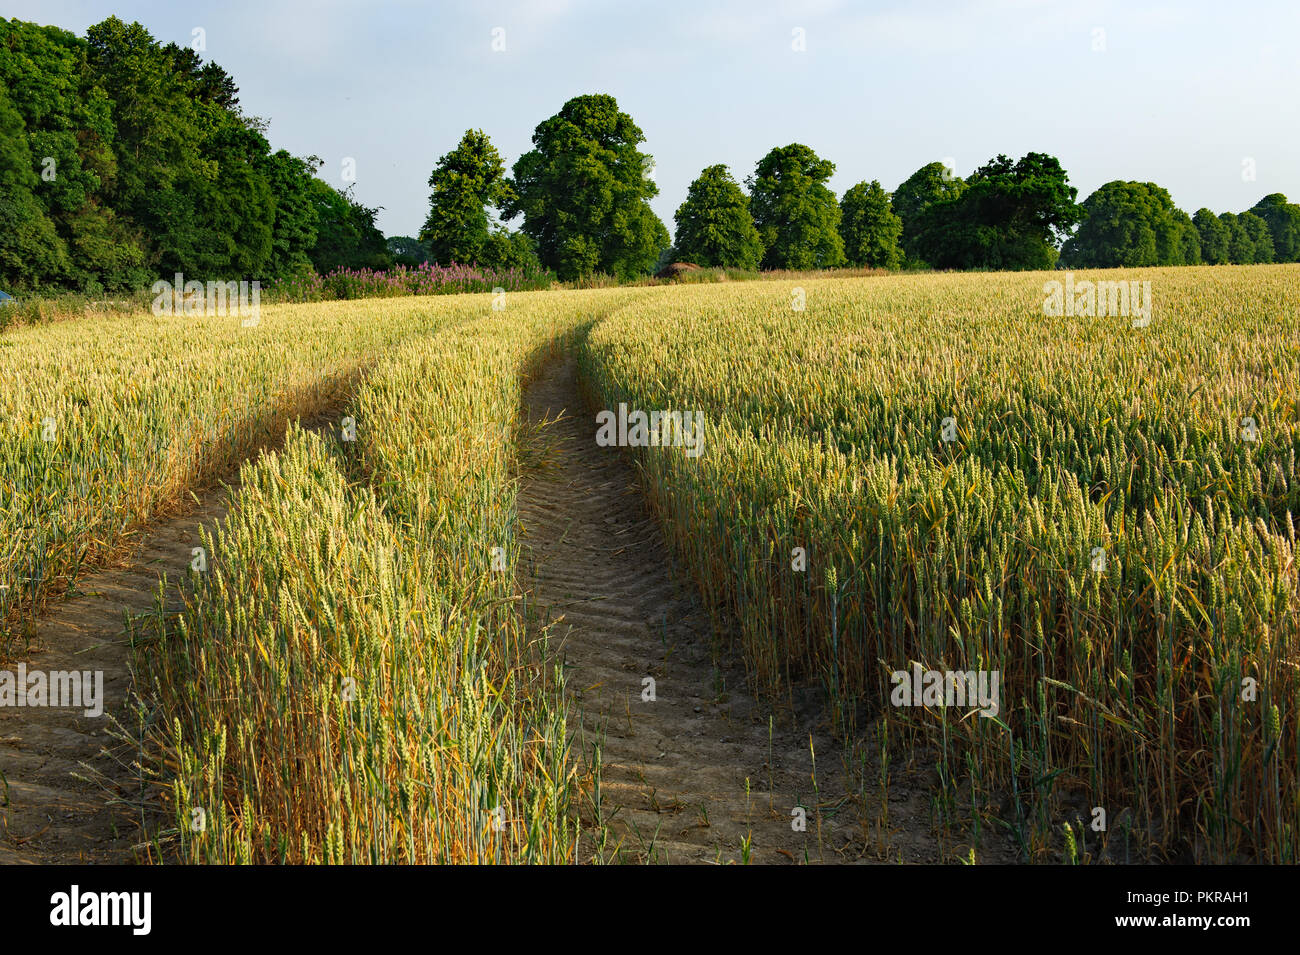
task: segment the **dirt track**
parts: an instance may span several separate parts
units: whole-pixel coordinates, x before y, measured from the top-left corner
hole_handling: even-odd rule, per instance
[[[0,707],[0,769],[8,790],[0,794],[0,863],[121,863],[133,860],[132,844],[138,837],[138,824],[122,799],[132,799],[138,785],[130,765],[136,756],[130,744],[110,734],[110,716],[115,716],[129,732],[131,721],[125,706],[131,679],[127,617],[151,612],[162,574],[173,583],[188,571],[200,524],[212,525],[226,513],[226,494],[214,489],[182,515],[150,528],[143,547],[124,565],[80,578],[73,593],[32,624],[29,652],[3,665],[12,671],[21,660],[30,669],[103,671],[104,716],[86,717],[80,709]],[[177,609],[175,587],[169,587],[172,610]]]
[[[526,392],[526,420],[535,430],[543,421],[520,491],[520,520],[523,530],[525,576],[540,625],[553,621],[552,644],[562,642],[569,693],[581,713],[581,730],[573,743],[590,766],[594,745],[599,744],[602,774],[599,807],[589,805],[583,819],[606,821],[611,838],[603,849],[588,841],[581,851],[608,859],[678,863],[742,862],[745,840],[751,840],[750,861],[757,863],[846,862],[859,859],[863,840],[854,803],[846,796],[836,748],[818,727],[815,703],[797,715],[778,714],[770,741],[768,717],[747,692],[744,673],[726,653],[714,654],[708,616],[676,578],[656,522],[646,508],[624,451],[596,446],[594,417],[581,405],[572,358],[549,366]],[[795,832],[791,812],[797,805],[806,809],[806,832]],[[655,680],[655,702],[642,701],[647,676]],[[817,756],[817,793],[813,785],[809,732]]]
[[[131,647],[126,621],[154,611],[160,579],[167,576],[167,613],[181,609],[177,583],[189,570],[202,525],[212,530],[228,511],[229,495],[220,485],[208,481],[206,487],[175,507],[176,516],[146,527],[134,555],[116,566],[81,576],[72,590],[31,623],[26,644],[0,665],[12,672],[22,662],[29,671],[103,671],[103,716],[86,718],[82,709],[43,707],[0,707],[0,864],[129,863],[136,859],[135,845],[143,838],[137,808],[140,804],[139,775],[132,766],[137,748],[127,741],[133,728],[128,699],[131,683]],[[301,422],[304,428],[318,430],[327,426],[330,415],[317,414]],[[282,435],[264,449],[280,446]],[[237,486],[237,472],[225,476]]]
[[[524,544],[522,571],[534,633],[551,623],[550,638],[566,662],[566,684],[575,710],[570,727],[587,790],[580,860],[685,863],[764,863],[939,862],[953,858],[937,844],[930,820],[930,771],[914,765],[894,767],[888,792],[878,786],[876,756],[870,745],[852,781],[824,720],[820,696],[814,687],[802,687],[772,715],[749,694],[743,669],[733,654],[715,645],[708,616],[677,573],[624,450],[596,446],[594,418],[580,401],[572,357],[550,365],[526,391],[525,419],[532,434],[518,503]],[[128,806],[139,802],[132,744],[110,735],[108,718],[86,718],[80,710],[4,707],[0,720],[0,863],[131,862],[140,829]],[[212,525],[226,513],[227,494],[212,490],[184,515],[149,528],[140,551],[124,565],[79,580],[76,591],[33,624],[29,650],[3,666],[48,670],[103,670],[106,713],[132,725],[125,708],[131,678],[125,618],[151,612],[162,573],[174,582],[188,570],[200,523]],[[1010,861],[1009,850],[984,846],[980,861]],[[807,813],[803,832],[793,826],[799,806]],[[654,680],[654,701],[644,699],[646,677]],[[591,785],[597,757],[601,785]]]

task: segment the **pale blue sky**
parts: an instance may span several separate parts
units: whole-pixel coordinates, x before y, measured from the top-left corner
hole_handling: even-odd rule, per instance
[[[1034,149],[1058,156],[1082,198],[1106,180],[1157,181],[1184,210],[1242,211],[1273,191],[1300,202],[1300,2],[1147,2],[1140,0],[945,0],[902,2],[707,0],[625,3],[567,0],[457,2],[237,0],[215,3],[150,0],[6,0],[4,14],[78,32],[112,14],[143,23],[158,40],[189,44],[196,27],[206,31],[206,53],[235,77],[245,111],[269,119],[271,144],[328,160],[320,175],[340,186],[343,158],[355,158],[358,199],[383,209],[377,222],[387,235],[416,233],[427,211],[429,171],[469,127],[483,128],[511,165],[529,146],[533,128],[575,94],[610,93],[645,132],[661,192],[652,205],[668,227],[690,181],[707,165],[725,162],[741,182],[770,147],[801,141],[838,166],[831,184],[838,195],[856,181],[878,179],[890,191],[925,162],[951,158],[962,176],[1000,152],[1016,157]],[[505,51],[493,52],[493,28],[504,29]],[[1254,160],[1255,181],[1243,180],[1244,161]],[[794,50],[795,29],[803,30],[805,50]]]

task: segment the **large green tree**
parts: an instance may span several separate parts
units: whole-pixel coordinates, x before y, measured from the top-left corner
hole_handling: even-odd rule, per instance
[[[848,189],[840,201],[841,216],[840,231],[847,260],[851,265],[893,269],[901,265],[903,252],[900,245],[903,223],[892,209],[891,198],[878,181],[873,180],[869,183],[861,182]]]
[[[916,242],[922,214],[933,204],[957,199],[965,189],[965,180],[955,175],[954,171],[939,162],[931,162],[918,169],[892,193],[891,202],[893,210],[903,223],[903,230],[900,242],[907,257],[913,259],[918,257]]]
[[[1289,203],[1285,195],[1276,192],[1262,198],[1250,211],[1267,223],[1271,236],[1275,261],[1288,262],[1300,261],[1300,205]]]
[[[748,180],[751,212],[764,248],[762,267],[766,269],[792,269],[801,270],[836,267],[844,263],[843,243],[839,234],[840,210],[834,194],[825,184],[834,172],[834,163],[821,158],[807,145],[793,143],[785,147],[774,148],[757,163],[755,172]]]
[[[533,239],[521,231],[495,227],[490,233],[483,255],[482,264],[498,269],[518,269],[529,273],[540,272],[543,268],[537,254],[537,246]]]
[[[351,186],[343,191],[335,189],[322,180],[313,178],[311,182],[312,200],[317,216],[317,240],[309,256],[317,271],[325,273],[339,269],[386,269],[392,264],[386,241],[373,222],[379,209],[365,207],[354,198]]]
[[[142,26],[111,17],[87,30],[86,63],[111,103],[115,126],[114,149],[118,173],[109,197],[115,209],[132,220],[151,240],[150,265],[165,275],[177,270],[198,279],[263,277],[301,265],[310,228],[304,168],[282,159],[276,171],[262,122],[240,112],[235,82],[217,64],[204,64],[193,50],[173,44],[159,46]]]
[[[1203,261],[1207,264],[1245,264],[1268,263],[1277,260],[1274,235],[1265,219],[1249,211],[1240,214],[1224,213],[1216,216],[1211,210],[1202,207],[1195,215],[1192,220],[1199,234]]]
[[[1236,265],[1253,263],[1255,255],[1255,245],[1244,224],[1236,214],[1226,212],[1220,214],[1218,218],[1225,230],[1227,237],[1227,262]]]
[[[144,26],[111,17],[87,29],[86,65],[109,98],[115,126],[113,148],[118,172],[108,196],[114,208],[137,224],[151,239],[150,265],[162,273],[178,271],[195,273],[193,277],[204,280],[210,270],[213,233],[201,209],[213,183],[212,170],[201,163],[208,132],[202,128],[200,104],[189,97],[175,57],[156,44]]]
[[[1202,261],[1206,264],[1216,265],[1229,263],[1229,230],[1210,209],[1202,207],[1193,216],[1193,223],[1199,234]]]
[[[40,181],[34,169],[21,116],[11,105],[6,88],[0,85],[0,279],[10,286],[35,284],[63,280],[71,268],[66,247],[33,191]]]
[[[1174,228],[1160,230],[1157,234],[1157,256],[1172,265],[1198,265],[1202,262],[1200,248],[1199,235],[1189,215],[1184,211],[1175,207],[1171,214],[1174,221]]]
[[[490,225],[489,207],[500,207],[510,198],[511,192],[505,177],[505,166],[501,156],[483,131],[471,129],[465,132],[457,147],[441,157],[431,174],[428,183],[431,188],[430,209],[419,238],[427,247],[432,260],[441,264],[485,262],[489,245]]]
[[[1239,214],[1237,218],[1245,232],[1250,251],[1250,261],[1254,263],[1272,263],[1275,259],[1275,250],[1272,235],[1267,222],[1252,212],[1248,211]]]
[[[314,201],[313,172],[321,165],[318,157],[298,158],[281,149],[259,161],[274,198],[274,217],[272,225],[272,247],[267,272],[274,277],[288,275],[311,266],[311,251],[316,246],[319,217],[318,209]]]
[[[111,17],[89,28],[84,40],[60,29],[0,19],[0,86],[10,107],[5,114],[7,154],[23,167],[0,188],[7,233],[7,282],[32,287],[55,285],[93,290],[142,287],[158,276],[180,271],[195,279],[270,278],[309,266],[309,251],[317,246],[314,164],[271,149],[265,137],[265,122],[240,112],[237,84],[220,66],[177,44],[159,45],[142,25]]]
[[[649,175],[651,158],[637,149],[646,137],[628,114],[621,112],[613,96],[586,95],[570,99],[557,114],[537,125],[532,138],[534,148],[519,158],[512,168],[511,193],[501,210],[505,220],[523,215],[522,231],[535,241],[541,262],[565,280],[600,272],[627,279],[650,270],[669,241],[668,231],[647,203],[659,190]]]
[[[674,244],[678,258],[704,266],[719,266],[756,270],[764,250],[749,209],[749,200],[724,165],[713,165],[703,170],[689,187],[687,197],[675,214],[676,232]]]
[[[1020,270],[1053,268],[1057,258],[1057,244],[1079,220],[1080,210],[1074,200],[1077,192],[1056,157],[1032,151],[1016,162],[1001,154],[974,172],[959,197],[932,203],[920,216],[916,240],[917,251],[925,261],[935,268]]]
[[[39,173],[30,190],[57,235],[40,253],[30,257],[18,280],[26,285],[62,284],[87,289],[139,286],[147,282],[145,239],[109,205],[108,198],[116,176],[116,160],[112,147],[115,131],[110,100],[86,64],[87,42],[64,30],[11,20],[0,20],[0,85],[8,89],[11,105],[22,118],[23,130],[12,135],[25,137],[28,154]],[[50,256],[60,263],[52,267]]]
[[[1169,192],[1153,183],[1114,181],[1102,185],[1081,204],[1083,219],[1076,233],[1063,245],[1061,263],[1073,268],[1139,267],[1196,264],[1200,262],[1200,241],[1191,219],[1175,206]]]

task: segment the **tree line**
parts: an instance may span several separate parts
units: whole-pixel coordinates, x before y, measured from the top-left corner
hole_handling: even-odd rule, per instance
[[[676,215],[673,242],[647,202],[659,192],[652,178],[653,158],[639,149],[644,134],[609,95],[575,97],[534,131],[533,149],[520,158],[508,177],[501,157],[482,130],[468,130],[455,150],[440,159],[430,178],[430,210],[420,237],[399,239],[403,252],[441,262],[470,260],[496,265],[536,263],[569,280],[598,272],[628,279],[674,260],[746,270],[915,267],[1004,270],[1288,262],[1300,260],[1300,208],[1280,194],[1267,195],[1249,211],[1216,214],[1205,208],[1190,217],[1155,183],[1108,182],[1081,203],[1060,161],[1036,151],[1016,160],[1000,154],[964,179],[937,161],[921,167],[890,194],[876,181],[856,183],[838,200],[827,184],[836,166],[799,142],[773,149],[760,159],[741,187],[725,165],[710,165],[692,182]],[[522,215],[519,232],[502,224]]]
[[[204,61],[195,50],[172,43],[161,45],[140,25],[111,17],[89,28],[84,39],[58,28],[0,19],[0,281],[11,287],[76,289],[89,292],[142,289],[160,276],[181,272],[201,279],[278,278],[302,271],[386,266],[391,259],[371,209],[315,176],[322,160],[270,149],[264,121],[242,113],[234,80],[218,64]]]
[[[141,25],[109,17],[79,37],[58,28],[0,19],[0,282],[20,288],[139,289],[175,271],[207,279],[286,279],[296,274],[433,262],[552,272],[565,281],[600,273],[631,280],[676,260],[745,270],[927,267],[943,269],[1018,269],[1272,262],[1300,260],[1300,207],[1273,193],[1242,213],[1182,212],[1156,184],[1114,181],[1081,202],[1057,158],[1034,151],[1016,160],[1000,154],[964,179],[937,161],[923,166],[890,193],[877,181],[859,182],[837,198],[827,184],[837,167],[799,142],[770,150],[741,185],[725,165],[708,165],[692,183],[674,216],[674,236],[648,205],[658,192],[643,132],[610,95],[578,95],[534,129],[531,148],[510,169],[483,130],[470,129],[431,171],[429,211],[419,236],[384,239],[373,222],[377,212],[317,177],[322,160],[270,149],[265,122],[242,111],[234,78],[190,48],[157,43]]]

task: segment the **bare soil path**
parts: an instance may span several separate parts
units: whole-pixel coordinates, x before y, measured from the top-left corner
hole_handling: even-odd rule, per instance
[[[9,659],[0,659],[0,668],[14,672],[24,663],[28,671],[101,671],[103,675],[103,715],[88,718],[82,708],[0,707],[0,864],[131,863],[143,836],[136,807],[141,803],[135,747],[112,728],[115,718],[129,738],[133,725],[129,704],[132,682],[129,620],[154,612],[160,581],[167,577],[165,611],[170,614],[182,609],[178,583],[188,571],[204,525],[212,532],[228,510],[231,490],[212,482],[178,507],[179,513],[144,529],[136,552],[115,566],[81,576],[69,592],[31,623],[25,646],[14,647]],[[327,425],[325,415],[301,421],[304,428],[317,430]]]
[[[749,694],[738,658],[714,644],[710,620],[673,564],[624,450],[596,447],[594,419],[579,398],[573,358],[552,363],[526,391],[524,415],[535,434],[519,500],[531,627],[546,627],[566,662],[566,685],[578,714],[570,727],[590,783],[580,861],[731,863],[935,862],[951,858],[932,835],[929,796],[932,772],[914,763],[893,768],[894,787],[886,791],[872,782],[876,755],[868,747],[864,774],[851,781],[824,719],[816,688],[801,688],[772,715]],[[131,682],[128,618],[153,612],[159,579],[167,574],[169,612],[180,609],[176,582],[188,569],[201,525],[213,526],[226,514],[229,493],[214,487],[181,515],[149,527],[136,554],[118,566],[81,578],[74,591],[33,624],[27,646],[0,668],[103,671],[106,716],[90,719],[78,709],[0,707],[0,864],[116,863],[133,861],[141,834],[131,807],[140,803],[133,745],[110,733],[109,713],[131,727],[127,707]],[[806,811],[806,828],[796,829],[793,810]],[[654,701],[644,699],[647,678],[654,679]],[[320,429],[323,417],[303,424]]]
[[[168,611],[179,610],[179,595],[174,583],[187,573],[202,525],[212,526],[227,513],[227,493],[218,488],[207,492],[182,515],[149,528],[143,546],[120,566],[80,577],[71,593],[32,623],[27,651],[2,665],[12,672],[23,662],[29,671],[103,671],[103,715],[87,717],[82,709],[46,707],[0,708],[0,864],[120,863],[133,861],[132,845],[139,837],[138,823],[123,801],[132,799],[136,776],[130,767],[136,756],[131,746],[111,733],[112,717],[129,729],[128,696],[131,685],[131,651],[127,620],[153,611],[161,577],[168,577]]]
[[[601,784],[583,815],[585,825],[604,820],[610,839],[601,847],[594,832],[584,841],[582,862],[593,856],[610,861],[685,863],[825,863],[862,861],[865,843],[856,804],[847,794],[837,749],[823,729],[816,700],[776,715],[770,737],[768,713],[748,694],[744,672],[729,654],[714,650],[709,618],[674,570],[656,521],[647,510],[625,451],[595,445],[595,421],[579,397],[572,357],[546,367],[525,393],[525,419],[536,438],[524,472],[519,504],[525,575],[537,627],[551,623],[552,648],[562,643],[568,693],[580,714],[580,728],[571,724],[574,748],[590,771],[598,743]],[[806,811],[806,830],[795,831],[795,807]],[[654,679],[655,701],[644,700],[647,677]]]

